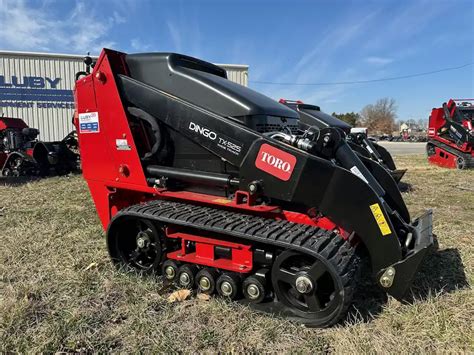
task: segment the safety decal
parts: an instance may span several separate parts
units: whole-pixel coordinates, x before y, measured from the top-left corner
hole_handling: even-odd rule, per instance
[[[353,166],[350,170],[353,174],[357,176],[361,179],[368,184],[368,182],[360,170],[355,166]]]
[[[378,225],[383,236],[384,236],[388,235],[392,233],[389,225],[378,203],[374,203],[376,204],[370,205],[370,208]]]
[[[99,117],[98,112],[89,112],[87,113],[80,113],[79,116],[79,133],[99,133]]]
[[[262,170],[276,177],[281,180],[285,181],[289,180],[291,176],[295,166],[297,160],[296,157],[286,152],[267,144],[262,144],[256,158],[255,165],[258,169]]]

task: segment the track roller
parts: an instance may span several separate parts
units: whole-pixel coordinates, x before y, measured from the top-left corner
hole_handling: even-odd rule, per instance
[[[194,285],[195,281],[195,276],[198,270],[196,266],[191,264],[186,264],[179,267],[178,272],[178,282],[181,287],[186,288],[190,288]]]
[[[163,263],[162,268],[162,274],[166,280],[170,281],[174,281],[176,278],[178,274],[178,266],[175,261],[171,260],[167,260]]]
[[[257,274],[247,277],[242,284],[243,293],[246,299],[253,303],[258,303],[262,302],[265,298],[266,294],[266,281],[265,277]]]
[[[220,295],[226,298],[233,300],[237,299],[240,293],[240,277],[234,274],[229,273],[225,273],[220,276],[217,280],[217,290]]]
[[[213,269],[208,268],[204,268],[198,272],[195,278],[196,280],[196,284],[200,293],[210,294],[209,295],[214,293],[216,289],[216,279],[218,275],[216,271]]]
[[[460,170],[465,169],[466,167],[466,162],[464,158],[462,157],[457,157],[456,160],[456,168]]]

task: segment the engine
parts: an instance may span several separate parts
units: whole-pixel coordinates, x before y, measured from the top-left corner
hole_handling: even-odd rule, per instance
[[[14,151],[23,150],[32,147],[32,144],[36,139],[39,133],[38,129],[30,128],[25,128],[21,129],[15,128],[8,128],[0,132],[0,150],[1,150],[7,153]]]

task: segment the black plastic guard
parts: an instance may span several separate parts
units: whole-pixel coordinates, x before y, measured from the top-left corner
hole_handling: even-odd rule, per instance
[[[432,229],[432,211],[428,210],[425,214],[413,221],[411,225],[414,229],[412,233],[415,239],[415,243],[413,248],[404,259],[390,266],[395,269],[395,276],[392,285],[388,288],[381,287],[389,294],[398,299],[402,299],[411,285],[414,277],[423,259],[434,244]],[[377,277],[379,283],[382,276],[387,269],[379,270]]]
[[[381,157],[385,165],[391,170],[396,170],[396,166],[393,159],[391,155],[386,148],[374,142],[373,141],[373,146],[374,146]]]
[[[398,169],[394,170],[391,170],[390,173],[393,178],[397,183],[400,182],[407,170],[408,169]]]

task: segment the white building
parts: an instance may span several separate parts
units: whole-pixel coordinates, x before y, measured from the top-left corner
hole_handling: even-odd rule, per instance
[[[0,51],[0,115],[23,119],[29,126],[40,130],[39,139],[46,141],[62,140],[73,129],[72,120],[74,108],[74,101],[73,92],[75,73],[84,70],[83,56],[75,55],[43,53]],[[248,85],[248,65],[217,64],[226,69],[229,79],[244,86]]]

